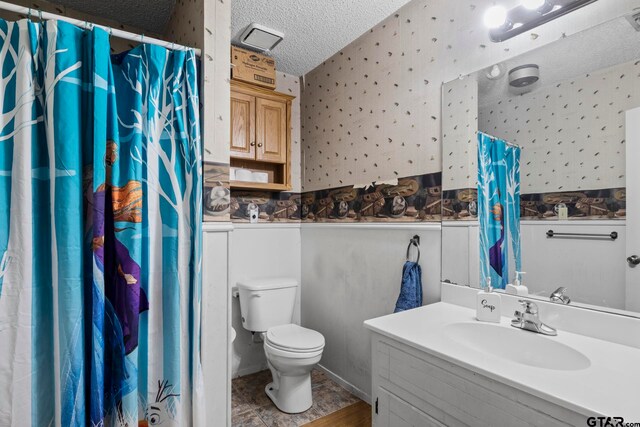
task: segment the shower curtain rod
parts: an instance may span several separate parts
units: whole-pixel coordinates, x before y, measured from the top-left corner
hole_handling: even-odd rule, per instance
[[[83,28],[97,27],[106,31],[112,36],[122,39],[161,46],[173,50],[185,50],[190,49],[189,47],[142,35],[85,21],[51,13],[32,8],[15,5],[11,3],[0,1],[0,10],[5,10],[28,16],[29,18],[34,17],[41,19],[50,19],[64,21]],[[201,57],[201,50],[194,48],[195,54]]]
[[[510,146],[518,148],[522,150],[525,148],[517,144],[506,141],[504,141],[507,146]],[[490,138],[492,142],[496,140],[501,139],[482,132]]]

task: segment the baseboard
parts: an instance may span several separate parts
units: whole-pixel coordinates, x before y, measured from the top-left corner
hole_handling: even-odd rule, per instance
[[[350,383],[341,377],[320,364],[318,364],[317,368],[324,372],[332,380],[342,387],[344,388],[357,397],[371,405],[371,396],[367,393],[355,386]]]
[[[232,373],[232,377],[233,379],[249,375],[263,371],[268,369],[268,367],[265,362],[264,364],[245,367],[241,368],[243,369],[238,369],[237,371]]]

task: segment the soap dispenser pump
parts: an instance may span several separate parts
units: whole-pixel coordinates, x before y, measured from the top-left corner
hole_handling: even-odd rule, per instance
[[[477,311],[476,316],[477,320],[487,322],[499,323],[501,318],[501,298],[499,294],[493,291],[490,277],[488,276],[486,288],[477,293]]]
[[[516,276],[515,280],[513,284],[508,284],[505,291],[509,294],[524,296],[528,295],[528,288],[522,284],[522,276],[525,272],[516,271]]]

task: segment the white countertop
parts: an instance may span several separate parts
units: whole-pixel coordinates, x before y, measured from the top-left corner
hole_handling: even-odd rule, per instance
[[[365,327],[416,349],[466,368],[546,400],[586,415],[622,416],[628,422],[640,422],[640,349],[559,330],[556,337],[541,336],[542,338],[559,341],[579,351],[590,359],[591,365],[583,370],[568,371],[552,370],[528,366],[505,359],[496,359],[492,356],[465,346],[447,337],[443,331],[446,324],[475,321],[475,310],[443,302],[365,321]],[[511,329],[510,318],[503,317],[500,326]]]

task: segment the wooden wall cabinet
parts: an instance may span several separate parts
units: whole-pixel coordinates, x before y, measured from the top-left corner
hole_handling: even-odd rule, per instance
[[[252,189],[276,191],[291,190],[291,104],[294,97],[240,82],[232,81],[231,88],[231,130],[230,163],[232,167],[246,168],[254,171],[265,172],[269,175],[269,183],[261,183],[237,181],[231,180],[231,189]]]

